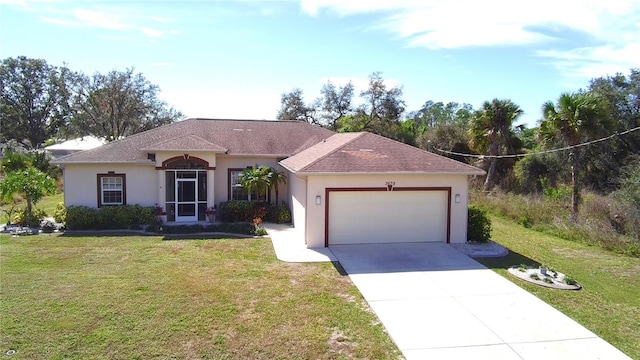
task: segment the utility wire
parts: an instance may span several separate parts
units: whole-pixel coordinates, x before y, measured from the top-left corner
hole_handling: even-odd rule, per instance
[[[548,150],[529,153],[514,154],[506,155],[480,155],[454,152],[436,148],[434,147],[433,149],[439,152],[447,154],[481,159],[488,158],[514,158],[551,153],[569,150],[590,145],[601,142],[606,141],[621,135],[625,135],[632,132],[640,130],[640,127],[636,127],[619,133],[617,132],[609,136],[598,139],[575,145],[554,149]]]

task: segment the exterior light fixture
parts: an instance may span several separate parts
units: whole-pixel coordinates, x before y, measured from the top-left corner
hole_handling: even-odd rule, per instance
[[[315,201],[316,205],[320,205],[321,203],[321,196],[319,195],[317,195],[315,199]]]
[[[460,199],[460,194],[455,194],[455,198],[454,199],[455,203],[460,203],[461,197]]]

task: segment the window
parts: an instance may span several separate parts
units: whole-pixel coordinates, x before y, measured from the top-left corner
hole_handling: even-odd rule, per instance
[[[109,173],[107,174],[98,174],[98,207],[113,205],[126,205],[126,174],[121,174]]]
[[[229,184],[230,188],[229,192],[230,196],[229,195],[229,200],[245,200],[243,201],[249,200],[249,195],[246,189],[241,185],[240,180],[243,170],[229,170],[230,178]]]
[[[264,188],[256,198],[256,189],[252,189],[251,193],[248,192],[246,188],[243,187],[240,180],[243,173],[244,169],[238,168],[236,169],[229,169],[229,188],[228,197],[229,201],[233,200],[248,201],[255,200],[262,201],[266,201],[270,200],[270,194],[265,194]]]

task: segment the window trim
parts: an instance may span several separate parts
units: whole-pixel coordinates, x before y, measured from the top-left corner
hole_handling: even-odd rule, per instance
[[[98,208],[105,206],[112,206],[125,205],[127,204],[126,197],[126,174],[122,173],[109,172],[105,173],[97,174],[97,200]],[[103,203],[103,198],[102,179],[105,178],[121,178],[122,182],[122,203],[114,204],[116,203]]]
[[[228,201],[235,201],[235,199],[232,199],[232,173],[235,172],[241,172],[245,170],[247,168],[228,168],[228,181],[227,185],[228,191],[228,198],[227,196]],[[247,200],[236,200],[239,201],[249,201]]]

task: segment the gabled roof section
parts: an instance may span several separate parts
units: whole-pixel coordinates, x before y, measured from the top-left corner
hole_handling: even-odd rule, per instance
[[[280,162],[283,166],[296,173],[418,173],[484,175],[484,171],[475,167],[380,136],[366,132],[359,133],[350,133],[336,134],[327,140],[309,148]]]
[[[224,153],[228,150],[226,149],[195,135],[185,135],[147,146],[149,147],[142,148],[143,151],[207,151],[220,152]]]
[[[98,148],[80,152],[59,158],[55,163],[152,163],[148,158],[147,152],[176,150],[185,151],[207,151],[218,152],[225,150],[227,155],[267,155],[281,157],[286,157],[301,151],[332,136],[334,132],[315,125],[294,121],[232,120],[206,119],[187,119],[127,137],[104,145]]]

